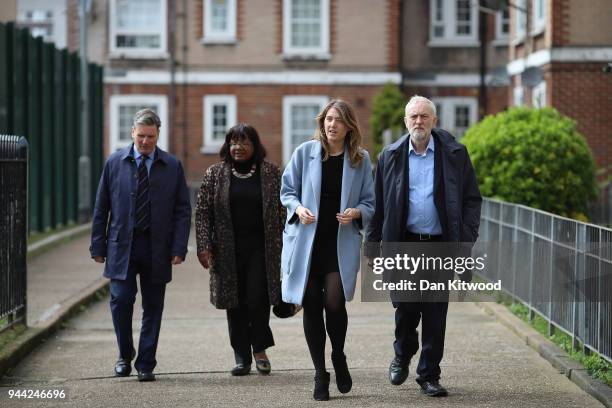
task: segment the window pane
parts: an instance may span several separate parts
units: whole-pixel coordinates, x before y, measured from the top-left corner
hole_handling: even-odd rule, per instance
[[[294,149],[302,143],[312,138],[313,135],[316,128],[316,116],[320,110],[320,106],[315,104],[306,104],[302,105],[293,105],[291,108],[291,138],[292,150]]]
[[[471,34],[471,4],[470,0],[457,0],[456,5],[456,15],[457,25],[456,29],[458,35],[467,35]]]
[[[148,108],[153,110],[159,113],[159,107],[156,105],[132,104],[119,105],[119,142],[127,142],[131,141],[131,130],[133,122],[133,118],[136,113],[137,112],[142,109]]]
[[[160,48],[160,35],[116,35],[116,46],[124,48]]]
[[[468,128],[470,124],[469,117],[470,110],[469,106],[463,105],[456,105],[455,108],[455,128]]]
[[[221,141],[225,139],[225,134],[227,130],[228,126],[228,106],[225,104],[215,104],[212,109],[212,136],[213,140],[219,140]]]
[[[149,29],[156,32],[163,23],[161,20],[162,0],[116,0],[116,13],[115,17],[117,22],[118,29]]]
[[[291,17],[291,46],[299,48],[319,47],[321,44],[321,8],[320,0],[292,0]]]
[[[435,104],[436,108],[437,123],[437,127],[443,128],[444,127],[442,123],[442,105],[438,103]]]
[[[443,0],[436,0],[435,19],[437,21],[443,21],[444,17],[443,10]]]
[[[219,32],[223,32],[227,31],[228,27],[228,7],[227,0],[213,0],[212,3],[211,17],[212,25],[212,31]]]

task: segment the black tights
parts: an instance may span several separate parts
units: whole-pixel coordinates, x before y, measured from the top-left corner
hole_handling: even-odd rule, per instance
[[[348,321],[341,278],[339,271],[321,276],[310,273],[303,301],[303,323],[305,336],[314,366],[317,373],[322,373],[326,371],[325,364],[325,358],[326,328],[330,339],[333,354],[343,353]],[[323,317],[323,309],[325,309],[325,324]]]

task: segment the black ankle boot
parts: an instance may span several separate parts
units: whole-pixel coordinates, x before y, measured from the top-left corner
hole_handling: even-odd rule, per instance
[[[314,380],[315,384],[314,385],[313,399],[319,401],[325,401],[329,400],[329,390],[330,376],[329,372],[318,373],[318,371],[315,375]]]
[[[352,379],[347,365],[345,353],[336,353],[332,352],[332,356],[331,357],[335,372],[337,388],[342,393],[347,393],[351,390],[352,386]]]

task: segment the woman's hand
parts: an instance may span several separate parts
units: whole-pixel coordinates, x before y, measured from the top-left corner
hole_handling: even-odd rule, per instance
[[[315,222],[316,219],[313,213],[308,209],[302,206],[298,206],[295,211],[299,218],[301,223],[305,225],[311,224],[311,223]]]
[[[212,251],[209,249],[207,249],[202,252],[199,252],[197,255],[200,263],[205,269],[209,269],[212,262]]]
[[[336,217],[339,223],[343,225],[347,225],[351,223],[353,220],[361,218],[361,212],[359,209],[355,208],[348,208],[342,213],[338,213],[337,212]]]

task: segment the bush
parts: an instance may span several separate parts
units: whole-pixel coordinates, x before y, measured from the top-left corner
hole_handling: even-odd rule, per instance
[[[596,197],[595,166],[592,154],[584,138],[576,129],[575,122],[550,108],[534,109],[519,107],[488,117],[468,130],[462,141],[468,149],[476,171],[482,195],[522,204],[560,215],[586,221],[587,203]]]
[[[371,156],[376,158],[382,149],[382,134],[385,129],[391,129],[395,130],[403,128],[404,109],[406,104],[406,99],[397,86],[389,81],[374,98],[372,109],[372,114],[369,121],[370,127],[370,134],[374,141],[375,153]]]

